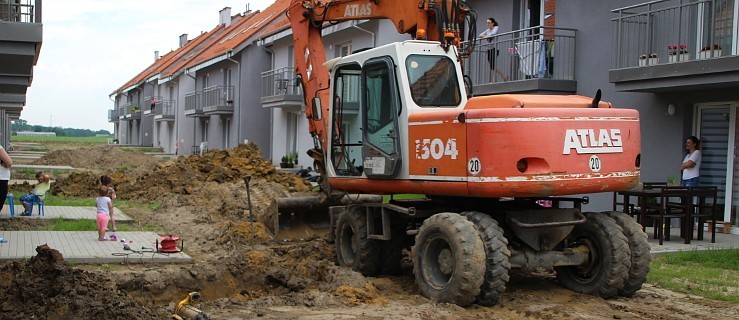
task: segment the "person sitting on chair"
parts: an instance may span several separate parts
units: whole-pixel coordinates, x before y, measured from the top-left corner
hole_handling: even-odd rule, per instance
[[[31,207],[34,203],[39,201],[43,201],[44,197],[46,193],[50,188],[50,177],[42,172],[38,171],[35,176],[38,182],[33,189],[29,194],[22,195],[19,199],[23,205],[24,209],[23,213],[20,214],[23,216],[30,216]]]

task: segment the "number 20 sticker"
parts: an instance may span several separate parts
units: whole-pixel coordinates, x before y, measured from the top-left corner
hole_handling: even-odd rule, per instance
[[[469,160],[468,165],[468,172],[472,175],[474,176],[480,173],[481,169],[481,163],[479,159],[475,157],[474,157]]]
[[[589,166],[591,171],[594,172],[599,172],[601,169],[601,161],[597,155],[592,155],[589,160]]]

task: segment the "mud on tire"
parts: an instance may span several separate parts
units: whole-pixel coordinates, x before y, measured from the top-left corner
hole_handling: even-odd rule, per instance
[[[630,258],[630,266],[628,276],[622,289],[618,290],[618,294],[622,296],[629,297],[633,296],[642,286],[645,281],[650,270],[651,255],[650,254],[650,247],[647,234],[643,231],[642,226],[638,223],[630,216],[621,212],[611,211],[605,213],[615,220],[618,225],[622,227],[625,236],[626,236],[631,253]]]
[[[456,304],[462,306],[468,306],[474,302],[483,282],[485,267],[485,251],[482,239],[475,229],[474,224],[461,215],[454,213],[439,213],[425,220],[419,230],[412,253],[415,278],[420,292],[425,296],[436,301]]]
[[[507,246],[508,242],[502,229],[494,219],[484,213],[471,211],[461,213],[470,221],[474,223],[475,228],[483,239],[486,256],[484,280],[480,292],[476,298],[476,302],[483,306],[492,306],[498,303],[501,296],[506,290],[506,285],[509,280],[509,271],[511,267],[509,259],[511,254]]]
[[[555,267],[558,280],[563,287],[581,293],[595,295],[604,298],[615,297],[622,288],[629,275],[630,261],[630,249],[622,228],[608,215],[600,213],[585,213],[587,220],[584,224],[576,225],[566,240],[570,247],[585,246],[590,250],[590,258],[585,264],[578,266]]]
[[[359,206],[355,206],[349,208],[341,213],[338,218],[335,233],[336,239],[335,244],[335,248],[338,264],[343,267],[348,267],[355,271],[359,272],[366,276],[372,276],[377,274],[380,268],[381,261],[380,256],[380,241],[367,238],[367,222],[364,208]]]

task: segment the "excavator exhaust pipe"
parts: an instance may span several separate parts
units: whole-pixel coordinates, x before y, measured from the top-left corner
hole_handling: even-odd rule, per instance
[[[329,207],[334,206],[362,203],[381,203],[383,199],[381,195],[357,194],[349,194],[338,192],[329,195],[322,193],[315,196],[280,198],[273,200],[268,214],[263,217],[268,221],[262,221],[275,236],[276,241],[303,239],[315,236],[321,236],[330,232],[331,225],[330,220]]]

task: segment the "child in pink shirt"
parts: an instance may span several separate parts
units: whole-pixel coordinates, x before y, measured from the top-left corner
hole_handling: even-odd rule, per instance
[[[100,186],[98,190],[99,195],[96,200],[97,212],[97,223],[98,229],[99,241],[106,241],[105,234],[110,215],[113,209],[113,204],[111,198],[108,197],[108,186]]]

